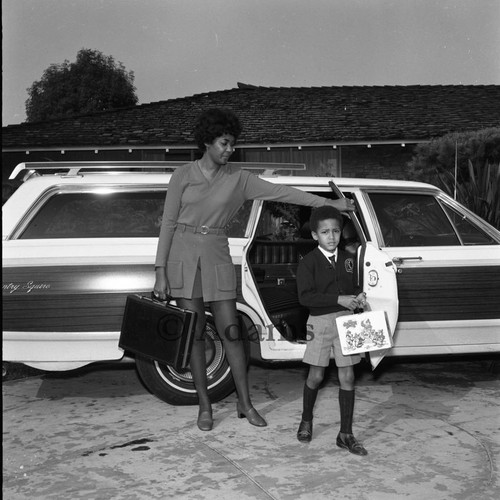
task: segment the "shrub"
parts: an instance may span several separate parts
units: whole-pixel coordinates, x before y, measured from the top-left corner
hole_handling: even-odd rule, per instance
[[[407,166],[409,170],[409,178],[433,184],[442,189],[451,196],[498,229],[500,228],[500,128],[491,128],[473,132],[459,133],[451,133],[426,143],[420,144],[415,147],[415,154]]]

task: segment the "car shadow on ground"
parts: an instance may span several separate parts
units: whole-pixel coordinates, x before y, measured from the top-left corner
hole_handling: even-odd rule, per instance
[[[26,378],[33,376],[37,376],[47,372],[33,368],[32,368],[20,363],[2,362],[2,382]]]

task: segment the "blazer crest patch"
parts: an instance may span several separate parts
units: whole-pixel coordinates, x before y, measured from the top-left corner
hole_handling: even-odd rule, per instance
[[[346,258],[344,262],[346,272],[349,273],[353,273],[354,266],[354,262],[352,258]]]

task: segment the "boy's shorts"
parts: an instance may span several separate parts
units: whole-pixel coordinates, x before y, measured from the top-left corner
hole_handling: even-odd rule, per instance
[[[347,355],[343,355],[341,348],[340,341],[335,319],[340,316],[351,314],[351,311],[342,311],[338,312],[317,316],[309,316],[307,324],[308,336],[308,340],[303,360],[303,362],[311,365],[318,366],[327,367],[330,362],[331,352],[332,348],[337,367],[345,367],[354,365],[359,363],[361,359],[360,354]]]

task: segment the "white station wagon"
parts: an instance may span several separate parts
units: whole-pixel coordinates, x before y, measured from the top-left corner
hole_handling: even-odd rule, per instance
[[[21,163],[10,178],[24,177],[24,181],[3,207],[3,359],[48,371],[70,370],[99,361],[119,360],[133,356],[117,346],[127,294],[150,294],[154,283],[154,262],[162,212],[172,169],[183,162],[111,163]],[[284,184],[328,198],[346,196],[356,201],[357,213],[346,219],[341,245],[359,254],[359,268],[370,309],[385,311],[393,333],[394,348],[369,355],[374,367],[383,357],[500,352],[500,232],[432,185],[412,182],[370,179],[309,177],[276,174],[280,171],[298,169],[297,165],[265,164],[240,164],[242,168],[251,168],[270,182]],[[307,336],[307,311],[298,304],[295,279],[298,261],[315,246],[307,226],[311,208],[257,200],[246,202],[227,229],[233,261],[239,277],[237,305],[246,331],[250,358],[271,362],[302,360]],[[189,369],[179,371],[155,361],[138,356],[134,357],[141,380],[154,395],[171,404],[194,404],[197,398]],[[222,342],[207,311],[206,361],[210,395],[216,402],[234,389]]]

